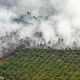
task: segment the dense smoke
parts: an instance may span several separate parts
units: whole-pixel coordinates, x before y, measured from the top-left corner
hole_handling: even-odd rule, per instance
[[[80,0],[0,0],[0,38],[4,37],[5,36],[10,33],[14,31],[18,31],[19,36],[18,37],[17,41],[16,41],[12,38],[13,39],[12,41],[14,44],[18,44],[18,40],[25,39],[26,39],[27,36],[28,42],[30,38],[30,41],[31,45],[33,45],[35,39],[35,44],[40,44],[40,43],[44,44],[44,42],[48,45],[52,47],[57,49],[61,48],[62,49],[67,47],[74,48],[74,47],[79,48],[80,46]],[[1,39],[0,40],[0,50],[2,50],[3,47],[6,47],[6,44],[10,42],[9,40],[8,42],[9,37],[7,37],[3,40],[5,40],[4,45],[3,44]],[[1,55],[2,53],[0,51],[0,53]],[[43,39],[43,43],[42,41]]]

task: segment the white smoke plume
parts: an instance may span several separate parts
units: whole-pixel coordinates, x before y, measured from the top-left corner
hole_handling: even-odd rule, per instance
[[[28,37],[32,40],[35,40],[37,45],[39,43],[41,42],[42,39],[45,43],[46,40],[46,44],[50,46],[54,46],[52,47],[57,49],[61,48],[62,49],[68,47],[73,48],[75,45],[78,48],[80,48],[80,0],[0,0],[0,37],[5,36],[7,31],[7,33],[9,33],[18,30],[20,35],[19,39],[23,39],[27,37]],[[0,50],[2,50],[2,47],[3,43],[0,43]],[[50,43],[49,45],[49,41],[51,41]],[[7,42],[6,39],[5,42]]]

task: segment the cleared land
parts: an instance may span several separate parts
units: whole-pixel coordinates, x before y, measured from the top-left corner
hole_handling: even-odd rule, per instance
[[[4,58],[0,60],[0,75],[1,77],[5,77],[8,80],[80,80],[80,56],[79,51],[71,50],[66,50],[60,51],[62,50],[45,49],[23,49],[19,51],[15,54],[11,56]]]

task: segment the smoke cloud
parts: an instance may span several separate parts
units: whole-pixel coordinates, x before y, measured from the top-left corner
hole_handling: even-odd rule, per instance
[[[31,39],[36,41],[36,44],[40,43],[43,39],[45,40],[47,45],[52,46],[57,49],[62,48],[62,49],[68,47],[73,48],[75,46],[79,48],[80,46],[80,0],[0,0],[0,37],[5,36],[7,31],[7,33],[9,33],[18,30],[20,35],[19,39],[23,39],[27,37]],[[1,43],[0,48],[1,51],[3,43]],[[48,44],[50,40],[51,42],[52,43]],[[5,39],[5,43],[7,42]],[[14,40],[13,42],[15,42]]]

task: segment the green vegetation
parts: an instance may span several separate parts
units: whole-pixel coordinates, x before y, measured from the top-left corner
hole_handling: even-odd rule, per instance
[[[61,50],[56,51],[58,50],[46,49],[23,49],[21,50],[14,55],[0,60],[0,76],[4,77],[8,80],[80,80],[80,55],[75,52],[77,51],[71,50],[65,50],[61,51]]]

